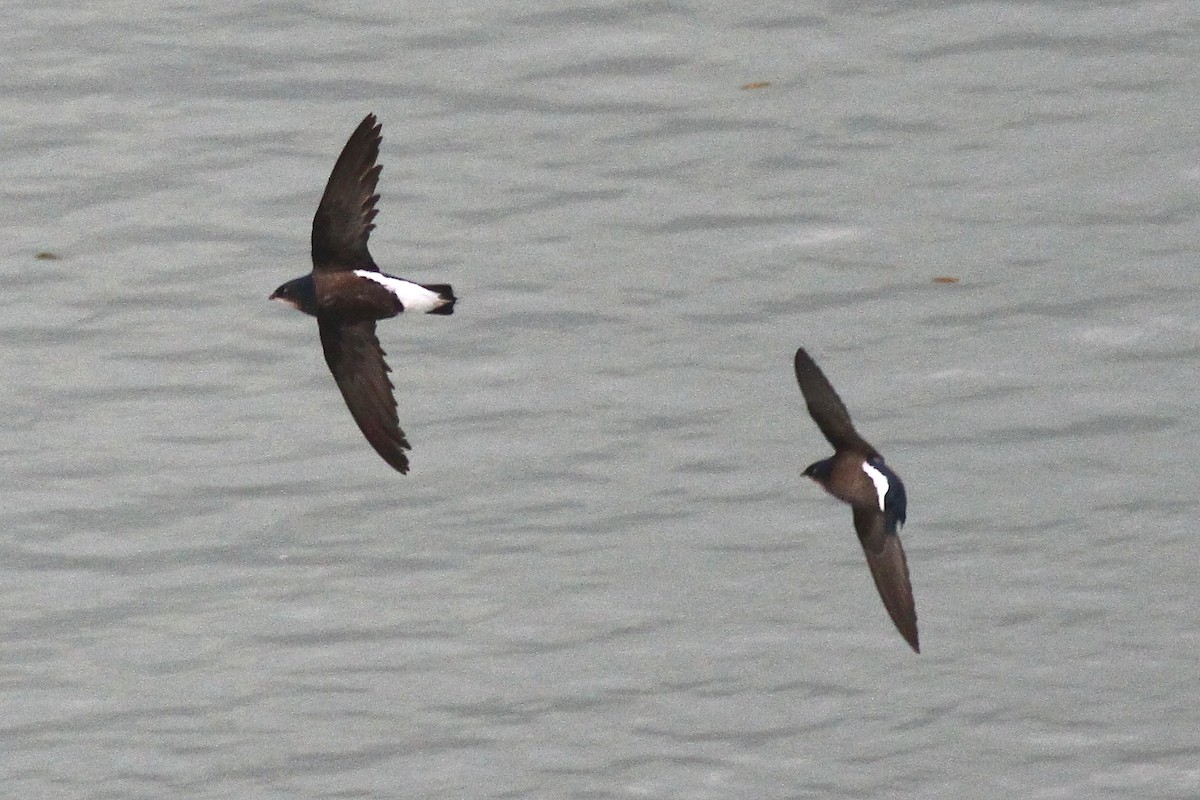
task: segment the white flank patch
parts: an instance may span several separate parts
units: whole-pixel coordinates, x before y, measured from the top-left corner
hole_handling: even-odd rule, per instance
[[[885,498],[890,486],[888,479],[883,473],[865,461],[861,467],[874,484],[878,495],[880,511],[885,511]]]
[[[445,305],[445,301],[436,293],[416,283],[377,272],[362,270],[355,270],[354,274],[382,285],[398,298],[406,311],[428,312]]]

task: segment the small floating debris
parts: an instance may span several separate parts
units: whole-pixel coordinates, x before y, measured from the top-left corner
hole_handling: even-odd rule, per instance
[[[949,276],[938,276],[933,278],[933,282],[936,284],[954,284],[959,282],[960,278]]]
[[[35,259],[40,260],[59,260],[62,258],[58,254],[48,251],[40,251],[35,254]]]
[[[743,90],[757,90],[766,88],[770,86],[770,82],[766,81],[759,82],[753,82],[745,84],[740,88]]]

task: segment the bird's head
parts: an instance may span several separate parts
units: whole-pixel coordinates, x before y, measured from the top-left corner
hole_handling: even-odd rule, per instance
[[[831,458],[816,462],[808,466],[802,474],[823,486],[827,485],[831,477],[833,465],[833,459]]]
[[[271,294],[269,299],[283,303],[303,312],[315,315],[317,306],[316,299],[315,287],[311,274],[288,282],[280,286]]]

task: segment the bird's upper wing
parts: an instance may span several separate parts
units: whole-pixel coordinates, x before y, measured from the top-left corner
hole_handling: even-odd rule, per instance
[[[919,643],[916,612],[905,554],[898,534],[888,533],[885,515],[876,507],[854,506],[853,511],[854,523],[876,586],[884,605],[896,627],[912,648],[919,653]]]
[[[376,188],[381,168],[377,163],[381,138],[381,128],[373,114],[368,114],[350,137],[335,164],[328,180],[326,188],[314,217],[311,242],[314,271],[378,270],[368,250],[368,240],[377,211],[375,204],[378,199]]]
[[[811,416],[825,437],[835,449],[855,451],[869,457],[877,456],[878,452],[856,432],[846,407],[821,370],[804,349],[800,348],[796,352],[794,362],[796,376]]]
[[[399,425],[392,385],[387,375],[390,370],[384,359],[385,355],[375,334],[375,322],[370,320],[352,323],[343,323],[333,320],[319,319],[320,336],[327,363],[355,420],[368,441],[386,462],[401,473],[408,473],[408,461],[404,451],[411,447]]]

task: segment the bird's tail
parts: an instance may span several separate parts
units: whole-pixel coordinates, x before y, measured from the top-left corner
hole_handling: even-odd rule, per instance
[[[426,284],[425,288],[437,294],[443,303],[427,312],[428,314],[448,315],[452,314],[456,300],[451,285],[447,284]]]

